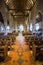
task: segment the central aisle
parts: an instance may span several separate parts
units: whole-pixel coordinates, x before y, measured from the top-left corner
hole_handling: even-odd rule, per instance
[[[25,45],[25,44],[22,46],[18,44],[14,44],[16,45],[13,45],[11,51],[8,52],[9,57],[10,57],[9,61],[6,62],[5,65],[10,65],[8,64],[13,65],[34,65],[33,62],[31,52],[29,50],[28,45]]]

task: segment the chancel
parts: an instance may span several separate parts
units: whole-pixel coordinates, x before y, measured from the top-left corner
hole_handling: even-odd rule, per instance
[[[10,65],[8,64],[13,65],[43,65],[43,0],[0,0],[0,65]]]

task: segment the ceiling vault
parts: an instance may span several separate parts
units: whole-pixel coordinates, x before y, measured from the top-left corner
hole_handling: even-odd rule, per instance
[[[20,12],[23,13],[20,15],[24,14],[23,15],[27,14],[25,15],[29,14],[28,11],[31,11],[35,4],[36,0],[4,0],[4,2],[5,2],[7,6],[9,11],[10,11],[13,16],[15,12],[15,15]]]

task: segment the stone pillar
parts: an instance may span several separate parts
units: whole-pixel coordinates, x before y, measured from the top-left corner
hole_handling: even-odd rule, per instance
[[[25,30],[23,31],[27,32],[27,28],[28,22],[28,16],[25,21],[25,25],[23,26],[25,26]]]
[[[31,15],[31,11],[29,11],[29,33],[30,31],[30,27]]]
[[[6,13],[7,15],[6,7],[3,1],[3,0],[0,2],[0,11],[3,17],[4,21],[4,25],[7,25],[7,20]]]
[[[17,21],[14,17],[14,26],[16,33],[18,31],[17,28]]]

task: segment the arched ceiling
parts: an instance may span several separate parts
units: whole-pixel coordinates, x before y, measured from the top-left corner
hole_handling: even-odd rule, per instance
[[[32,9],[34,5],[36,0],[4,0],[6,4],[7,5],[9,10],[12,14],[13,15],[15,15],[15,13],[20,14],[22,13],[24,16],[24,14],[28,14],[31,9]]]

